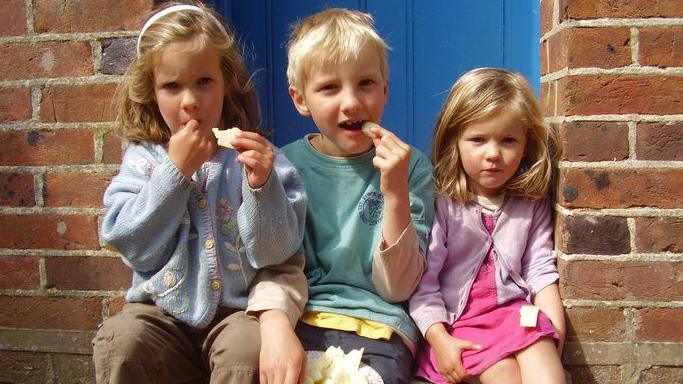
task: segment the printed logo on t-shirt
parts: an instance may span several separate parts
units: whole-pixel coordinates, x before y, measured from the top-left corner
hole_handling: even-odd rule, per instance
[[[375,192],[369,192],[363,196],[359,203],[357,208],[361,221],[366,224],[373,226],[379,223],[382,217],[383,203],[383,197],[381,193]]]

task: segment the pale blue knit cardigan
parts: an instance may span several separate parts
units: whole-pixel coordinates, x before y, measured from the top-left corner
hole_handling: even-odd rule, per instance
[[[303,234],[306,206],[306,196],[302,182],[290,163],[277,148],[274,168],[267,182],[260,189],[251,189],[247,184],[243,166],[235,161],[236,151],[222,148],[213,159],[205,163],[191,181],[187,179],[169,158],[164,146],[148,143],[130,144],[126,150],[119,174],[113,179],[104,196],[104,204],[108,208],[101,227],[102,239],[113,246],[122,254],[125,263],[133,269],[133,282],[125,298],[130,302],[152,302],[171,315],[195,327],[205,327],[213,319],[218,305],[239,309],[246,309],[249,287],[258,269],[284,262],[300,247]]]

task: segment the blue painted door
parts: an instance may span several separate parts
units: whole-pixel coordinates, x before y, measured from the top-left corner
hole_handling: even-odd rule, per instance
[[[287,91],[285,47],[290,26],[296,20],[328,7],[342,7],[358,9],[372,14],[381,35],[392,48],[389,54],[390,77],[389,98],[382,125],[395,132],[404,140],[429,153],[434,122],[451,85],[462,74],[472,68],[485,66],[502,67],[520,72],[527,77],[537,90],[539,81],[539,59],[538,51],[539,31],[538,0],[330,0],[323,2],[316,0],[217,0],[209,3],[231,21],[247,53],[249,67],[256,73],[255,78],[260,94],[265,128],[273,132],[271,139],[279,147],[316,130],[312,120],[299,116],[293,106]]]

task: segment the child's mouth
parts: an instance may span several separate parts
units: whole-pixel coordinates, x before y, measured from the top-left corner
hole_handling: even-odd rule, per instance
[[[351,121],[346,121],[339,124],[339,125],[342,129],[351,130],[361,130],[364,120],[355,120]]]

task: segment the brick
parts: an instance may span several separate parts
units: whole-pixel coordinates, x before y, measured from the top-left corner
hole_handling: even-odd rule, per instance
[[[0,289],[25,289],[23,290],[40,289],[39,257],[30,256],[0,256]]]
[[[663,67],[679,67],[683,66],[683,26],[668,26],[666,27],[661,27],[643,28],[639,30],[639,63],[643,65]]]
[[[661,115],[666,114],[683,114],[683,95],[680,91],[683,87],[683,77],[658,75],[654,76],[620,75],[576,75],[558,79],[558,104],[560,108],[559,115],[566,115],[630,114],[632,113]]]
[[[52,297],[14,297],[0,296],[0,306],[4,309],[0,314],[0,326],[5,327],[36,329],[90,330],[94,330],[102,320],[100,299],[83,299]],[[75,275],[81,271],[74,271]]]
[[[24,172],[19,173],[13,172],[7,173],[0,173],[0,206],[21,207],[26,207],[35,206],[35,198],[33,174]]]
[[[44,89],[42,93],[41,116],[41,121],[46,123],[65,122],[94,122],[111,121],[115,118],[111,106],[113,97],[116,87],[114,84],[95,84],[93,85],[81,85],[73,86],[69,85],[59,86],[55,86]]]
[[[2,0],[2,12],[0,12],[0,36],[18,36],[26,34],[27,31],[26,4],[25,0]]]
[[[22,352],[6,351],[0,350],[0,383],[44,384],[48,382],[47,377],[49,370],[48,356],[43,353]]]
[[[39,130],[41,131],[17,132],[8,131],[0,133],[0,165],[65,165],[88,164],[94,163],[95,149],[93,132],[85,130]]]
[[[113,316],[122,311],[124,304],[125,306],[126,301],[124,297],[117,297],[119,298],[108,299],[106,300],[106,304],[108,312],[108,317],[109,317]]]
[[[153,5],[153,0],[131,0],[127,1],[111,0],[91,0],[86,2],[76,1],[65,2],[60,0],[35,0],[35,30],[39,33],[103,32],[108,31],[134,31],[139,29],[142,23],[147,17]]]
[[[48,257],[46,261],[47,281],[48,287],[63,290],[92,290],[125,291],[130,287],[132,275],[131,269],[124,264],[119,258],[101,257]],[[76,275],[73,271],[79,271]]]
[[[114,134],[110,132],[104,134],[103,139],[103,162],[106,164],[120,164],[122,161],[122,157],[123,153],[122,148],[122,142],[120,138]]]
[[[3,228],[3,236],[0,236],[0,248],[27,249],[40,249],[44,248],[51,249],[99,249],[97,221],[97,216],[57,215],[0,215],[0,228]]]
[[[683,342],[683,334],[681,331],[683,328],[683,308],[653,308],[637,310],[635,313],[636,330],[635,335],[636,340],[641,341],[676,342]]]
[[[593,308],[574,307],[566,309],[567,324],[568,328],[567,336],[567,340],[572,341],[590,342],[601,341],[623,341],[625,337],[625,319],[622,311],[617,309]]]
[[[44,178],[45,182],[44,194],[43,197],[45,206],[52,207],[73,207],[96,208],[103,207],[102,198],[105,190],[110,183],[114,175],[112,174],[90,173],[66,172],[64,173],[46,173]]]
[[[23,87],[21,88],[0,88],[0,122],[25,121],[31,119],[32,109],[31,102],[30,89]]]
[[[636,131],[637,132],[636,145],[636,155],[639,160],[655,160],[678,161],[683,160],[683,124],[679,123],[672,124],[656,123],[638,124]]]
[[[594,254],[609,255],[626,254],[630,252],[630,237],[627,223],[625,218],[605,216],[565,216],[557,215],[556,244],[557,248],[568,254]]]
[[[680,300],[680,292],[683,292],[683,262],[630,262],[608,261],[574,260],[567,261],[559,260],[558,265],[562,297],[566,299],[611,300],[652,300],[663,301]]]
[[[551,30],[553,26],[553,12],[554,4],[555,0],[541,0],[540,5],[540,35],[542,36]]]
[[[621,384],[621,368],[617,366],[588,365],[586,366],[565,366],[565,370],[569,371],[571,381],[567,384],[584,384],[589,383],[612,384]]]
[[[643,369],[640,373],[637,383],[640,384],[652,384],[675,383],[683,383],[683,367],[654,366]]]
[[[52,354],[53,362],[53,371],[55,383],[62,383],[95,384],[95,371],[92,356],[88,355],[60,354]]]
[[[606,1],[584,0],[559,0],[560,4],[560,21],[568,19],[585,19],[608,18],[638,18],[661,17],[679,17],[681,14],[680,4],[678,1],[664,0],[616,0]]]
[[[560,170],[560,177],[561,205],[570,208],[624,208],[643,207],[676,208],[683,207],[683,169],[591,169],[565,168]]]
[[[564,150],[562,159],[569,161],[614,161],[628,159],[629,155],[629,144],[628,140],[629,128],[626,123],[618,122],[599,122],[578,121],[563,124],[560,131]]]
[[[683,253],[683,218],[671,217],[666,217],[650,218],[644,217],[635,219],[636,227],[636,246],[638,252],[666,252]]]
[[[630,34],[630,29],[625,27],[602,27],[600,28],[568,28],[550,37],[547,41],[549,48],[548,56],[549,72],[556,72],[565,68],[582,68],[586,67],[609,68],[616,68],[631,65]]]
[[[86,42],[32,42],[28,43],[14,43],[0,46],[0,54],[3,58],[3,64],[0,68],[0,80],[12,80],[84,76],[93,74],[93,60],[90,45]]]
[[[12,328],[1,327],[0,330],[0,344],[5,349],[9,350],[39,352],[55,353],[78,354],[87,355],[92,353],[92,348],[91,341],[97,332],[93,330],[66,330],[44,329]]]
[[[127,39],[106,39],[102,41],[102,62],[100,72],[104,74],[119,75],[123,75],[130,64],[133,60],[136,54],[136,39]]]

